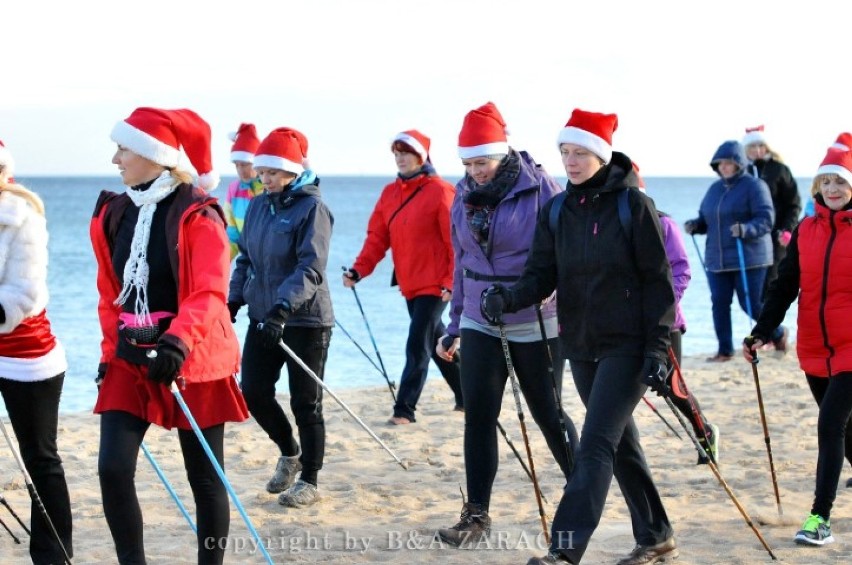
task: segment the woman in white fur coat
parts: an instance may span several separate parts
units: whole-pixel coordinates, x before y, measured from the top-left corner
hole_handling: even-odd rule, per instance
[[[0,141],[0,391],[27,470],[66,551],[72,555],[72,522],[69,496],[63,466],[57,450],[58,407],[67,365],[64,349],[52,332],[45,308],[48,301],[47,277],[48,239],[43,204],[39,197],[13,181],[13,159]],[[39,509],[33,504],[31,510],[31,528],[30,555],[34,564],[63,563],[65,559],[62,549]]]

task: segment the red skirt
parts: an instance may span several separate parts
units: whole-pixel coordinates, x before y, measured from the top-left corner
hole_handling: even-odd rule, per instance
[[[115,358],[110,362],[93,411],[98,414],[108,411],[124,411],[146,421],[168,429],[176,428],[190,430],[191,426],[174,396],[166,386],[150,381],[147,377],[147,368],[119,358]],[[187,384],[181,390],[181,394],[192,415],[201,429],[228,422],[243,422],[250,416],[244,398],[234,377],[229,376],[218,380]]]

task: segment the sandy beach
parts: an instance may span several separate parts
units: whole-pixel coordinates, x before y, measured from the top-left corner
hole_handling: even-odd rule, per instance
[[[453,411],[452,394],[441,380],[430,378],[420,403],[417,423],[407,426],[387,426],[391,403],[387,387],[334,391],[410,467],[406,471],[331,398],[326,396],[327,454],[319,479],[322,501],[306,509],[285,509],[264,488],[278,457],[272,443],[252,420],[226,428],[226,471],[234,488],[275,563],[479,563],[523,565],[530,556],[543,554],[540,518],[531,484],[505,441],[500,437],[501,459],[490,508],[494,526],[489,544],[461,551],[432,541],[435,529],[455,524],[462,502],[459,485],[465,486],[462,442],[463,414]],[[740,359],[724,364],[706,364],[701,356],[683,361],[684,376],[711,421],[721,428],[721,474],[781,562],[821,564],[852,563],[852,489],[844,488],[852,470],[844,468],[832,520],[836,543],[822,548],[796,547],[791,538],[811,508],[817,448],[816,427],[817,409],[792,353],[781,361],[766,355],[758,366],[784,516],[777,511],[751,368]],[[751,564],[772,562],[767,552],[708,467],[695,465],[696,453],[663,401],[650,393],[648,398],[685,439],[679,441],[643,402],[635,410],[645,452],[675,528],[683,564]],[[60,417],[59,440],[73,502],[75,563],[115,563],[114,549],[103,514],[97,477],[98,417],[82,412]],[[141,452],[136,481],[146,523],[146,548],[149,564],[194,563],[195,540],[190,527]],[[582,563],[613,563],[633,548],[629,517],[617,485],[613,484],[605,514]],[[194,510],[175,433],[152,427],[145,442],[192,515]],[[537,473],[548,502],[544,507],[550,520],[560,498],[563,480],[528,412],[527,423]],[[5,443],[0,448],[0,491],[23,518],[28,514],[29,498],[21,475]],[[226,563],[264,563],[236,507],[232,504],[231,536]],[[0,508],[0,518],[25,542],[17,546],[5,531],[0,531],[0,562],[28,563],[27,537],[5,508]],[[514,400],[508,385],[500,420],[518,450],[525,456]],[[585,414],[566,371],[563,405],[579,427]]]

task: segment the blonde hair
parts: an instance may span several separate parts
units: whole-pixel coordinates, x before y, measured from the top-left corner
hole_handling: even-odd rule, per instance
[[[193,174],[178,168],[168,168],[169,172],[172,178],[182,183],[189,184],[194,184]]]
[[[0,174],[0,186],[0,192],[8,192],[24,199],[39,215],[44,216],[45,214],[45,210],[43,202],[37,194],[18,184],[10,183]],[[0,173],[2,172],[0,168]]]

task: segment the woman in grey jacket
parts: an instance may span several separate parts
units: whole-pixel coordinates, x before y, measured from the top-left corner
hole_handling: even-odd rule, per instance
[[[280,450],[274,474],[265,487],[268,492],[281,493],[278,500],[281,505],[296,507],[311,505],[318,500],[317,475],[322,466],[325,448],[325,431],[322,407],[322,387],[278,346],[282,339],[319,378],[323,377],[334,317],[327,283],[326,270],[333,220],[332,214],[320,198],[319,179],[307,166],[307,138],[292,128],[274,129],[261,143],[255,157],[255,167],[266,190],[250,202],[239,244],[240,253],[231,279],[228,303],[233,321],[241,306],[247,305],[250,322],[244,343],[241,376],[242,390],[250,412]],[[285,362],[288,370],[291,408],[297,425],[301,446],[295,439],[291,424],[275,397],[275,387]]]

